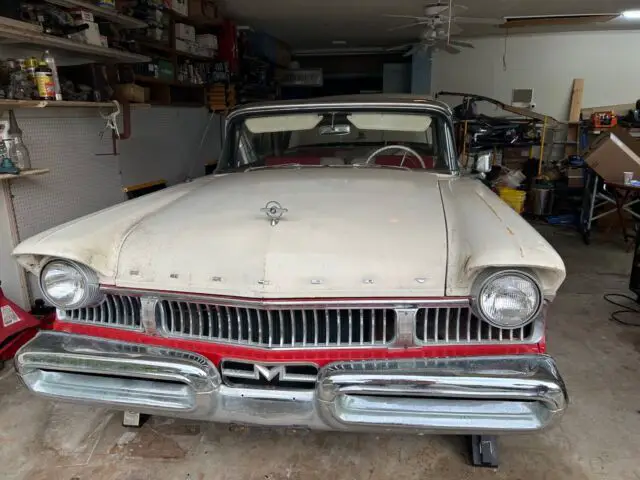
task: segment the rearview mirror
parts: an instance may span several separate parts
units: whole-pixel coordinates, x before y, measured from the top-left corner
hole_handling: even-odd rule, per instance
[[[319,135],[348,135],[351,131],[351,126],[348,124],[339,124],[337,125],[328,125],[319,127]]]
[[[492,153],[480,153],[477,157],[475,165],[475,170],[480,173],[490,173],[492,166]]]

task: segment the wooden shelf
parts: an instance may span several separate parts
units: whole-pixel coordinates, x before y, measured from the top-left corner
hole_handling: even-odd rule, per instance
[[[16,179],[22,178],[30,176],[39,175],[49,173],[50,169],[27,169],[29,170],[24,170],[18,174],[12,174],[0,173],[0,181]]]
[[[147,23],[143,21],[123,14],[114,9],[97,6],[87,1],[79,0],[45,0],[47,3],[68,8],[81,8],[92,13],[95,17],[103,19],[126,28],[135,29],[148,27]]]
[[[181,83],[181,82],[162,79],[157,78],[143,75],[135,75],[135,81],[137,82],[155,84],[160,85],[164,85],[177,87],[190,88],[205,88],[207,85]]]
[[[24,108],[116,108],[113,102],[99,102],[77,101],[64,101],[36,100],[22,100],[0,99],[0,110],[6,110]]]
[[[135,42],[144,47],[150,49],[167,53],[172,55],[176,53],[176,50],[168,45],[160,42],[155,42],[150,39],[135,39]]]
[[[175,51],[176,55],[204,62],[216,62],[215,57],[209,57],[193,54],[189,52],[179,51],[181,50],[177,50]]]
[[[171,56],[177,55],[178,56],[189,58],[199,61],[206,62],[215,62],[217,58],[198,55],[192,53],[179,50],[172,48],[167,45],[160,43],[156,44],[150,41],[144,40],[135,40],[138,44],[146,48],[166,53]]]
[[[199,27],[220,27],[224,24],[222,19],[210,19],[199,17],[188,17],[181,14],[170,9],[167,9],[166,12],[177,22],[188,24]]]
[[[49,49],[76,53],[82,57],[86,57],[92,60],[97,59],[122,63],[137,63],[151,61],[150,57],[116,49],[99,46],[84,44],[67,39],[30,30],[22,29],[0,23],[0,39],[4,39],[9,40],[13,43],[43,46]]]

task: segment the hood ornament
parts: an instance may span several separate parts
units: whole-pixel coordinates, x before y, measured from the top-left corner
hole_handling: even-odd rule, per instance
[[[266,206],[260,210],[264,212],[270,220],[271,225],[273,226],[277,225],[282,217],[289,210],[282,207],[281,204],[275,201],[271,201],[266,204]]]

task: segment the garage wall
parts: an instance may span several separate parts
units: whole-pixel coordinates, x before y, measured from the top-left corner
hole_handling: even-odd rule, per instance
[[[123,186],[132,185],[163,179],[170,185],[184,181],[186,177],[197,177],[204,174],[204,165],[218,159],[221,148],[221,141],[224,125],[224,119],[216,114],[212,116],[206,108],[190,108],[154,107],[149,109],[141,109],[132,111],[132,138],[119,143],[120,154],[119,159]]]
[[[205,108],[152,108],[132,111],[132,138],[118,142],[119,156],[113,156],[111,137],[107,134],[102,140],[99,135],[105,123],[96,109],[70,109],[16,110],[16,116],[31,154],[33,168],[49,168],[51,173],[12,181],[9,185],[14,204],[17,229],[20,241],[49,228],[126,200],[121,187],[164,178],[170,184],[180,183],[189,173],[193,177],[204,175],[204,164],[217,157],[220,146],[220,119],[215,115],[202,148],[199,153],[199,143],[210,117]],[[7,295],[25,307],[19,275],[10,253],[13,247],[9,228],[11,221],[0,198],[0,279]],[[30,274],[28,280],[33,298],[38,296],[38,285]]]
[[[473,40],[474,49],[464,49],[458,56],[436,51],[433,60],[432,92],[443,90],[467,92],[490,96],[510,104],[512,88],[534,88],[535,110],[565,121],[568,117],[572,82],[573,78],[585,78],[583,107],[633,103],[640,97],[638,82],[640,75],[640,64],[637,60],[637,50],[640,43],[640,31],[603,31],[511,36],[507,38],[505,65],[502,58],[505,51],[505,37],[493,37]],[[446,102],[457,102],[456,97],[442,97]]]

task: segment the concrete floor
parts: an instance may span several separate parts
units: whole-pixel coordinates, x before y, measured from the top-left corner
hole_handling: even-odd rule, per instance
[[[120,414],[108,410],[48,402],[29,395],[9,368],[0,373],[0,478],[34,480],[45,479],[78,480],[127,479],[215,480],[346,479],[445,479],[574,480],[583,479],[640,480],[640,329],[618,326],[607,319],[614,308],[601,299],[604,292],[625,292],[631,258],[620,245],[595,240],[591,247],[585,247],[575,232],[544,228],[544,232],[565,259],[569,275],[550,311],[549,330],[549,352],[555,356],[567,383],[572,403],[561,424],[543,434],[501,438],[501,466],[497,471],[473,469],[467,465],[465,445],[459,437],[343,434],[239,427],[153,418],[140,431],[122,428]]]

